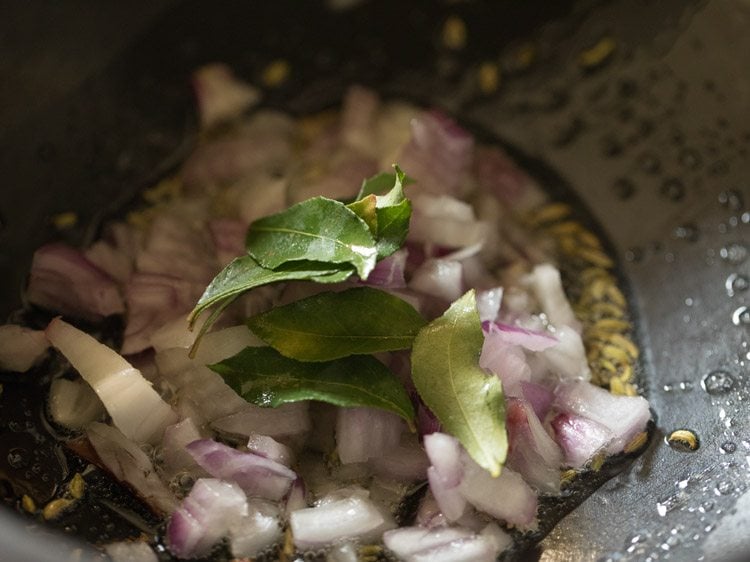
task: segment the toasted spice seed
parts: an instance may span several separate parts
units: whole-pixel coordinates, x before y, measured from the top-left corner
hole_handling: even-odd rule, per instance
[[[623,319],[625,316],[625,311],[620,307],[611,303],[605,302],[597,302],[591,306],[590,312],[593,317],[599,319],[604,318]]]
[[[73,212],[62,212],[51,217],[51,223],[59,230],[66,230],[75,227],[78,221],[78,215]]]
[[[280,549],[279,550],[279,562],[288,562],[294,554],[295,550],[293,536],[292,532],[290,527],[286,527],[284,534],[284,539]]]
[[[607,457],[605,452],[600,452],[595,455],[590,462],[589,466],[593,471],[598,472],[602,467]]]
[[[156,207],[150,207],[143,210],[129,212],[126,216],[127,223],[139,229],[147,229],[156,214]]]
[[[277,59],[268,64],[263,71],[261,77],[262,82],[266,87],[275,88],[280,86],[287,81],[291,72],[291,68],[288,62],[283,59]]]
[[[21,505],[26,512],[32,513],[36,512],[37,508],[35,501],[29,495],[24,494],[21,499]]]
[[[630,363],[630,358],[626,351],[619,347],[610,344],[606,344],[601,347],[602,356],[614,362],[622,365]]]
[[[573,212],[570,206],[564,203],[550,203],[532,211],[528,219],[529,224],[533,226],[540,226],[544,224],[560,220],[568,216]]]
[[[324,130],[334,125],[338,119],[338,112],[332,111],[325,111],[309,116],[302,117],[299,122],[298,130],[303,143],[306,144],[318,137]]]
[[[615,304],[624,308],[628,305],[623,294],[619,288],[614,284],[609,285],[606,292],[606,296],[609,300]]]
[[[597,249],[580,246],[577,251],[576,255],[587,262],[605,268],[610,268],[614,266],[614,262],[603,252]]]
[[[621,348],[633,359],[637,359],[639,356],[639,351],[637,347],[628,337],[618,333],[609,335],[608,339],[611,344]]]
[[[528,69],[535,61],[537,52],[536,46],[532,43],[525,43],[515,51],[513,58],[513,70],[520,71]]]
[[[456,16],[450,16],[444,22],[442,30],[442,41],[445,47],[452,50],[460,50],[465,47],[467,38],[467,31],[466,26],[463,20]]]
[[[569,469],[562,472],[560,477],[561,485],[565,486],[571,483],[576,477],[579,472],[574,469]]]
[[[610,318],[604,318],[596,321],[591,328],[591,333],[620,333],[629,331],[632,327],[629,322],[622,320]]]
[[[648,436],[647,432],[644,431],[637,434],[631,440],[623,449],[626,454],[630,454],[640,450],[644,447],[647,442]]]
[[[80,473],[76,473],[69,483],[68,486],[68,490],[72,498],[76,499],[80,499],[83,497],[85,489],[85,481]]]
[[[545,228],[549,233],[555,236],[574,235],[578,234],[583,228],[579,222],[572,220],[568,220],[549,225]]]
[[[57,518],[64,512],[74,505],[75,501],[67,498],[60,498],[53,500],[46,504],[42,511],[42,515],[45,520],[52,520]]]
[[[603,368],[611,373],[616,374],[618,371],[618,367],[614,363],[609,360],[605,358],[599,358],[598,363]]]
[[[694,432],[685,429],[681,429],[672,432],[667,439],[670,445],[675,445],[684,447],[692,451],[699,449],[699,442],[697,437]]]
[[[585,285],[590,284],[593,280],[601,278],[608,280],[612,283],[616,282],[615,281],[611,274],[604,269],[597,267],[588,267],[581,271],[579,275],[580,282]]]
[[[633,368],[631,364],[620,365],[621,373],[619,377],[623,382],[628,383],[633,380]],[[634,395],[632,394],[625,393],[629,395]],[[628,385],[631,386],[633,385]]]
[[[484,62],[480,64],[477,73],[477,77],[480,91],[486,95],[494,94],[498,89],[500,84],[500,71],[497,64],[490,62]]]
[[[593,248],[600,249],[602,247],[600,239],[593,233],[587,229],[581,228],[578,233],[578,236],[582,243]]]
[[[575,237],[571,236],[566,236],[558,238],[558,245],[561,252],[569,256],[576,255],[579,249],[579,245]]]
[[[161,181],[151,188],[143,192],[142,197],[148,203],[153,205],[162,202],[169,201],[175,199],[181,194],[182,188],[182,184],[180,178],[177,176],[172,176]]]
[[[616,48],[616,42],[610,37],[604,37],[590,48],[583,51],[579,54],[578,61],[580,67],[587,70],[593,69],[603,64],[614,52]]]

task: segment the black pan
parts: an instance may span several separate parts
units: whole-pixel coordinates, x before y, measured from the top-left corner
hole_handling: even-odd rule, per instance
[[[442,106],[464,122],[508,144],[536,173],[556,186],[569,186],[608,236],[630,294],[643,356],[640,383],[654,410],[657,428],[646,452],[607,482],[608,472],[550,509],[550,523],[568,513],[536,548],[528,545],[515,558],[550,560],[710,560],[737,558],[750,551],[749,430],[750,319],[747,284],[750,273],[750,163],[750,33],[750,8],[745,1],[482,2],[372,1],[332,13],[324,3],[295,1],[206,3],[192,0],[106,6],[81,0],[60,5],[2,6],[3,83],[0,100],[0,169],[3,173],[0,206],[0,314],[17,320],[21,289],[33,249],[48,239],[63,237],[78,243],[91,239],[101,221],[129,204],[135,193],[177,164],[191,144],[196,130],[188,81],[191,70],[205,61],[227,61],[242,77],[257,83],[267,63],[281,58],[291,63],[291,78],[281,87],[265,91],[265,103],[301,114],[334,105],[348,83],[363,82],[384,94]],[[0,470],[6,506],[17,508],[19,494],[32,490],[42,501],[54,493],[55,482],[81,462],[54,446],[42,418],[43,385],[29,375],[4,377],[0,407]],[[1,560],[61,560],[81,544],[64,542],[78,536],[95,543],[149,531],[156,522],[104,475],[97,475],[95,491],[105,503],[90,502],[81,514],[55,523],[69,538],[7,508],[0,511]],[[477,69],[482,62],[498,62],[502,71],[498,92],[487,96],[477,85]],[[460,18],[468,31],[463,49],[448,49],[441,34],[449,16]],[[664,437],[683,427],[696,432],[701,446],[694,452],[669,447]],[[78,227],[60,232],[49,218],[71,209],[78,214]],[[529,43],[537,55],[529,68],[519,68],[517,53]]]

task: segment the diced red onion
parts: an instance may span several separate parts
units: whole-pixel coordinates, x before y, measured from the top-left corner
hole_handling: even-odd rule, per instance
[[[378,95],[373,91],[358,85],[352,85],[344,95],[340,117],[340,132],[342,140],[345,144],[362,152],[369,153],[373,150],[373,143],[375,119],[380,103]]]
[[[498,316],[503,296],[503,287],[495,287],[495,288],[478,291],[476,295],[477,306],[481,323],[490,322],[495,321]]]
[[[496,554],[504,551],[512,545],[513,541],[512,537],[504,531],[494,522],[489,522],[480,532],[480,536],[481,536],[489,540],[494,546]]]
[[[92,387],[99,397],[112,418],[114,424],[128,438],[138,442],[156,443],[160,440],[166,427],[176,422],[177,417],[169,405],[163,400],[146,379],[121,356],[111,349],[90,336],[58,318],[51,321],[46,330],[46,335],[51,344],[61,352],[71,364]]]
[[[456,541],[472,537],[474,534],[471,530],[458,527],[440,527],[432,529],[421,527],[402,527],[385,532],[382,539],[386,547],[401,558],[405,558],[421,551],[427,550]]]
[[[559,413],[551,422],[556,441],[563,451],[566,465],[575,468],[582,468],[599,452],[605,449],[612,440],[612,434],[607,428],[596,422],[581,416],[565,413]]]
[[[575,315],[563,289],[560,273],[553,265],[546,263],[535,266],[529,278],[531,288],[550,322],[556,327],[567,325],[579,332],[581,326]]]
[[[627,443],[638,433],[645,430],[647,424],[651,417],[648,402],[642,397],[637,397],[614,395],[604,389],[583,381],[561,383],[555,390],[556,397],[554,407],[560,411],[573,414],[587,418],[607,428],[612,433],[612,438],[607,448],[609,454],[621,452]]]
[[[483,242],[486,237],[488,225],[482,221],[477,220],[470,205],[459,200],[448,196],[434,196],[423,194],[412,197],[413,211],[409,229],[408,240],[412,242],[430,243],[447,248],[458,248],[471,246]]]
[[[117,285],[113,279],[87,259],[81,252],[61,243],[44,245],[34,253],[26,296],[31,303],[67,315],[93,320],[99,320],[107,316],[124,313],[125,307]]]
[[[190,493],[183,501],[179,508],[174,511],[167,525],[167,541],[170,552],[178,558],[193,558],[207,555],[215,543],[228,534],[230,527],[248,515],[248,504],[244,493],[235,483],[212,479],[199,479],[194,485]]]
[[[531,370],[527,362],[525,354],[520,346],[507,343],[501,332],[493,331],[485,334],[482,350],[479,361],[481,367],[490,371],[498,376],[502,380],[505,395],[518,396],[521,392],[521,383],[531,380]]]
[[[203,323],[200,318],[197,325],[192,331],[189,327],[187,315],[183,315],[159,327],[151,336],[150,341],[151,346],[157,352],[167,349],[178,347],[179,348],[189,348],[194,342]]]
[[[424,447],[431,464],[447,485],[451,487],[457,486],[462,480],[464,471],[461,453],[461,446],[457,439],[445,433],[434,433],[424,436]]]
[[[402,248],[386,258],[378,262],[374,269],[369,274],[367,280],[363,282],[369,285],[393,289],[406,288],[406,283],[404,273],[408,256],[408,249]]]
[[[384,534],[385,545],[402,560],[409,562],[433,561],[444,562],[493,562],[504,548],[498,534],[484,533],[477,534],[470,530],[460,527],[451,527],[427,529],[416,527],[406,527],[390,531]]]
[[[558,343],[558,339],[550,333],[545,331],[533,330],[525,329],[521,327],[498,322],[484,322],[482,326],[485,333],[498,333],[500,340],[512,345],[519,345],[531,351],[542,351],[554,346]]]
[[[431,491],[443,516],[449,521],[455,521],[461,518],[466,509],[467,503],[458,485],[449,485],[447,481],[442,477],[434,466],[430,466],[427,471],[428,480]]]
[[[245,407],[236,413],[214,420],[211,425],[215,429],[222,432],[249,437],[253,432],[271,436],[275,439],[281,439],[302,434],[309,431],[312,425],[308,411],[308,404],[303,402],[282,405],[277,408],[263,408],[245,403]]]
[[[437,297],[448,302],[452,302],[459,298],[464,292],[462,264],[458,261],[443,259],[428,259],[413,274],[410,287],[415,290]]]
[[[248,225],[257,219],[283,211],[287,207],[288,178],[262,174],[255,175],[241,180],[234,187],[239,191],[237,207],[237,211],[241,219]]]
[[[101,240],[94,243],[88,248],[84,252],[85,257],[92,263],[106,273],[113,279],[123,284],[131,276],[133,269],[133,258],[113,246],[105,241]]]
[[[184,471],[189,473],[195,478],[200,478],[208,476],[207,472],[199,466],[186,449],[187,445],[204,437],[191,418],[186,418],[175,424],[168,426],[165,431],[162,446],[163,469],[166,478],[170,479],[179,473]]]
[[[417,402],[417,423],[418,433],[421,435],[426,435],[441,431],[441,425],[439,421],[432,411],[420,400]]]
[[[545,420],[546,417],[554,400],[554,394],[552,390],[544,385],[531,382],[521,382],[521,395],[529,404],[537,417],[541,420]]]
[[[303,479],[298,477],[292,484],[286,499],[285,506],[285,512],[287,515],[293,511],[294,511],[308,507],[306,496],[306,488]]]
[[[111,426],[93,421],[86,428],[86,435],[100,460],[116,479],[126,483],[132,487],[139,497],[155,510],[163,514],[171,513],[176,506],[177,502],[173,495],[160,479],[147,455],[132,441],[128,439],[118,430]]]
[[[499,477],[493,478],[488,471],[478,466],[468,455],[464,454],[464,477],[460,485],[461,492],[467,500],[477,509],[509,524],[524,529],[534,528],[537,506],[537,496],[520,475],[507,467],[504,467]]]
[[[242,134],[215,140],[198,147],[183,165],[182,178],[188,188],[193,189],[216,185],[223,185],[237,180],[246,175],[257,172],[263,168],[270,168],[284,165],[291,155],[291,143],[285,130],[250,130]]]
[[[363,178],[369,177],[378,172],[377,162],[368,156],[352,151],[348,151],[335,156],[326,174],[316,180],[311,181],[304,178],[291,186],[290,193],[292,202],[299,202],[320,195],[335,199],[346,199],[355,197],[360,187]]]
[[[357,547],[353,542],[343,542],[345,543],[335,544],[326,552],[325,562],[358,562],[360,559]],[[343,0],[350,3],[353,0]]]
[[[244,325],[238,325],[211,332],[205,335],[198,348],[195,357],[195,362],[202,365],[207,365],[217,363],[238,353],[245,348],[251,346],[256,347],[266,344],[256,336]]]
[[[341,408],[338,413],[336,432],[336,439],[338,455],[343,464],[365,462],[371,458],[382,456],[388,450],[398,445],[403,424],[399,417],[394,414],[374,408],[358,407],[360,408]]]
[[[289,517],[290,525],[296,547],[304,549],[321,547],[338,540],[360,537],[367,535],[380,528],[386,521],[385,517],[369,499],[360,495],[353,495],[347,498],[328,502],[316,507],[297,510],[292,512]]]
[[[568,326],[560,326],[555,333],[558,341],[556,345],[541,352],[542,356],[554,373],[564,379],[579,379],[587,381],[591,378],[591,373],[582,339],[578,332]]]
[[[226,64],[214,63],[203,66],[193,73],[192,82],[198,105],[198,109],[202,128],[208,128],[220,122],[226,121],[241,115],[244,111],[258,102],[261,96],[259,90],[238,79]]]
[[[490,192],[508,205],[512,205],[520,199],[528,188],[531,181],[527,174],[517,167],[511,158],[502,149],[495,147],[477,147],[474,162],[474,168],[479,187],[484,191]]]
[[[506,419],[509,441],[509,450],[506,465],[521,474],[525,480],[539,491],[554,494],[558,494],[560,490],[560,469],[563,463],[563,454],[555,442],[547,433],[529,405],[520,399],[512,398],[507,402]]]
[[[280,518],[280,512],[278,506],[267,501],[254,499],[248,502],[248,515],[236,520],[229,525],[230,548],[233,558],[252,558],[257,556],[267,549],[281,540],[282,536],[282,528]]]
[[[156,554],[148,543],[139,541],[121,541],[107,544],[103,547],[112,562],[159,562]]]
[[[7,324],[0,326],[0,370],[6,370],[18,372],[26,372],[44,357],[49,346],[43,330],[34,330],[19,325]]]
[[[385,450],[383,455],[371,458],[370,462],[376,474],[383,477],[392,478],[404,482],[422,480],[429,464],[426,454],[416,439],[411,435],[402,439],[400,445]]]
[[[276,501],[285,496],[295,478],[296,474],[288,468],[279,463],[252,453],[244,453],[225,445],[209,439],[204,439],[190,443],[186,448],[198,464],[214,477],[230,480],[237,483],[248,495]]]
[[[51,382],[48,401],[49,412],[55,423],[70,429],[80,429],[90,422],[98,420],[105,414],[104,406],[89,384],[80,379],[72,380],[61,378],[56,378]]]
[[[236,257],[245,254],[245,238],[248,227],[247,223],[241,220],[225,218],[220,218],[209,221],[208,226],[216,251],[218,261],[222,266],[226,265]]]
[[[444,114],[438,111],[431,111],[411,120],[411,139],[403,149],[397,161],[409,175],[417,180],[421,189],[430,193],[445,194],[458,194],[472,161],[474,146],[474,138]]]
[[[246,446],[249,451],[255,454],[289,467],[294,463],[295,457],[294,453],[291,448],[279,442],[268,436],[257,434],[251,434]]]

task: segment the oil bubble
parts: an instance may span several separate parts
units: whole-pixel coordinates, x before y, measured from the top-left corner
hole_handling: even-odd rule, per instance
[[[29,463],[29,454],[27,450],[23,448],[17,447],[10,450],[7,455],[7,462],[12,468],[19,469],[25,468]]]
[[[660,187],[660,192],[663,197],[675,202],[682,200],[685,195],[685,187],[683,182],[678,178],[672,177],[664,180],[664,181]]]
[[[750,326],[750,309],[746,306],[739,306],[732,314],[732,321],[735,326]]]
[[[731,493],[734,489],[734,485],[729,481],[721,481],[715,487],[714,491],[716,495],[727,495]]]
[[[719,255],[722,260],[735,265],[740,264],[746,260],[748,256],[748,250],[745,245],[737,242],[734,242],[726,245],[719,250]]]
[[[718,200],[721,205],[733,211],[740,211],[744,206],[743,198],[740,192],[732,189],[722,191],[719,195]]]
[[[737,446],[734,442],[728,441],[726,441],[720,445],[720,449],[722,453],[727,454],[731,454],[735,452],[737,448]]]
[[[724,394],[730,392],[733,388],[735,384],[734,378],[728,371],[717,369],[705,375],[701,380],[701,386],[708,394],[715,395]]]
[[[657,156],[653,153],[649,152],[643,152],[638,158],[638,164],[643,171],[650,174],[657,174],[661,169],[661,163]]]
[[[743,275],[735,273],[731,273],[727,278],[725,282],[725,288],[729,297],[733,297],[737,293],[746,291],[750,286],[750,279]]]
[[[687,223],[679,226],[674,229],[673,234],[676,239],[684,240],[690,242],[695,242],[699,240],[700,234],[697,226],[691,223]]]
[[[685,148],[680,152],[679,157],[679,161],[682,166],[689,169],[694,170],[700,167],[701,163],[701,158],[699,153],[694,149],[689,148]]]

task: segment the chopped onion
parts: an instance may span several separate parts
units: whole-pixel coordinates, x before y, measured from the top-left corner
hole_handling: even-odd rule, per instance
[[[599,452],[605,449],[612,440],[612,433],[606,428],[600,424],[587,418],[565,413],[560,413],[551,422],[556,441],[564,453],[566,465],[575,468],[582,468]]]
[[[449,485],[448,481],[442,477],[434,466],[430,466],[427,471],[428,480],[431,492],[443,516],[449,521],[458,521],[466,511],[467,502],[458,485]]]
[[[607,428],[611,433],[611,440],[606,451],[611,454],[621,452],[627,443],[638,433],[645,430],[647,424],[651,417],[648,402],[642,397],[637,397],[614,395],[604,389],[583,381],[561,383],[555,391],[555,408],[563,412],[570,413],[587,418]]]
[[[394,414],[374,408],[358,407],[360,408],[341,408],[338,413],[336,429],[336,439],[338,455],[343,464],[365,462],[371,458],[382,456],[388,450],[398,445],[403,424],[399,417]]]
[[[241,220],[223,218],[211,220],[208,225],[215,248],[218,262],[224,267],[236,257],[245,254],[245,236],[247,232],[248,224]]]
[[[444,433],[433,433],[424,437],[424,443],[426,451],[432,465],[427,473],[431,491],[443,515],[450,521],[457,521],[463,514],[466,507],[466,500],[458,487],[463,479],[464,470],[461,455],[461,447],[457,439]]]
[[[518,396],[521,392],[521,384],[531,379],[531,370],[527,362],[525,354],[520,346],[507,343],[500,332],[493,331],[485,334],[482,350],[479,361],[481,367],[490,371],[498,376],[502,381],[505,394],[511,396]]]
[[[432,529],[421,527],[402,527],[384,533],[383,540],[386,547],[401,558],[405,558],[421,551],[427,550],[456,541],[472,537],[474,533],[468,529],[457,527],[440,527]]]
[[[341,140],[347,145],[359,151],[372,156],[377,156],[373,149],[373,142],[375,119],[380,103],[378,95],[373,91],[357,85],[348,88],[343,100],[340,119],[340,128]]]
[[[495,288],[478,291],[476,295],[477,306],[481,322],[490,322],[495,321],[498,316],[503,296],[503,287],[495,287]]]
[[[101,240],[96,242],[84,251],[85,257],[92,263],[106,273],[113,279],[121,283],[125,282],[131,276],[133,269],[133,258],[107,242]]]
[[[105,409],[102,403],[90,385],[81,379],[71,380],[60,378],[55,378],[50,385],[49,398],[49,412],[54,422],[67,428],[76,430],[80,429],[90,422],[98,420],[104,415]]]
[[[370,273],[364,283],[370,285],[392,289],[406,288],[406,283],[404,275],[408,254],[408,249],[402,248],[386,258],[379,261],[375,267]]]
[[[99,320],[107,316],[123,313],[126,309],[116,283],[112,278],[87,259],[81,252],[61,243],[44,245],[34,253],[26,296],[31,303],[63,314],[90,320]]]
[[[531,351],[543,351],[558,344],[558,339],[551,333],[544,331],[525,329],[521,327],[497,322],[485,322],[482,326],[485,333],[497,333],[500,340],[512,345],[519,345]]]
[[[207,472],[197,464],[195,460],[186,449],[187,445],[204,437],[191,418],[186,418],[175,424],[168,426],[165,431],[162,446],[163,469],[166,478],[170,479],[181,472],[186,472],[195,478],[208,476]]]
[[[192,82],[197,101],[202,128],[209,128],[216,124],[236,117],[259,101],[261,96],[259,90],[238,79],[226,64],[214,63],[203,66],[193,73]]]
[[[86,428],[86,435],[102,463],[117,479],[130,485],[143,500],[156,511],[164,514],[172,512],[177,503],[175,497],[158,477],[151,462],[146,454],[132,441],[128,439],[118,430],[111,426],[97,422],[92,422]]]
[[[0,370],[23,372],[27,371],[43,358],[49,346],[47,339],[43,331],[30,329],[19,325],[8,324],[0,326]]]
[[[513,398],[507,401],[506,420],[509,438],[509,451],[506,465],[521,474],[525,480],[539,491],[554,494],[558,494],[560,490],[560,469],[563,463],[563,454],[555,442],[547,433],[531,407],[521,399]]]
[[[291,448],[277,441],[270,437],[259,434],[251,434],[246,446],[249,451],[255,454],[279,463],[288,467],[294,463],[295,455]]]
[[[568,379],[580,379],[586,381],[590,380],[591,373],[582,339],[578,332],[567,326],[562,326],[557,328],[556,335],[558,341],[557,345],[543,351],[541,355],[553,372],[561,378]]]
[[[382,455],[371,458],[369,462],[373,467],[375,473],[381,476],[392,478],[402,482],[422,480],[429,464],[426,454],[414,436],[410,434],[402,438],[400,444],[392,448],[386,449]]]
[[[46,330],[46,335],[51,344],[61,352],[71,364],[92,387],[101,400],[111,417],[115,426],[129,439],[139,442],[155,443],[160,440],[166,427],[176,421],[177,417],[170,407],[159,395],[141,373],[116,352],[87,334],[58,318],[51,321]]]
[[[274,461],[249,452],[244,453],[228,446],[209,439],[204,439],[187,444],[187,450],[199,465],[214,477],[226,479],[235,482],[250,496],[273,500],[278,500],[285,496],[296,476],[294,472],[280,463]]]
[[[290,525],[296,547],[304,549],[321,547],[335,541],[365,536],[382,527],[386,522],[385,517],[369,499],[360,495],[352,495],[346,498],[327,502],[317,507],[300,509],[292,512],[289,517]]]
[[[408,144],[404,147],[398,160],[404,170],[418,180],[421,189],[430,193],[445,194],[458,194],[461,188],[473,157],[474,138],[444,114],[437,111],[431,111],[411,120],[411,138]]]
[[[521,382],[522,397],[527,401],[536,415],[541,420],[545,420],[546,417],[554,400],[554,394],[551,389],[546,386],[540,384],[529,382]]]
[[[476,464],[468,455],[463,454],[464,476],[460,485],[461,492],[470,504],[479,510],[505,522],[510,525],[525,529],[534,528],[537,506],[537,496],[520,475],[506,466],[498,477],[493,478],[490,473]]]
[[[276,439],[281,439],[302,434],[308,432],[312,426],[308,410],[308,404],[304,402],[286,404],[276,408],[263,408],[245,403],[244,408],[233,414],[212,421],[211,426],[218,431],[230,434],[248,437],[252,434],[257,433],[270,436]]]
[[[248,504],[244,493],[235,483],[212,479],[199,479],[194,485],[190,493],[183,501],[179,508],[174,511],[167,525],[167,543],[172,554],[179,558],[193,558],[207,555],[215,543],[228,534],[230,527],[248,515]]]
[[[499,529],[477,534],[469,529],[458,527],[451,527],[427,529],[416,527],[406,527],[386,532],[384,536],[385,545],[401,559],[407,562],[435,562],[493,562],[501,551],[507,548],[508,544],[500,538]]]
[[[340,544],[336,544],[331,547],[326,554],[325,562],[357,562],[360,560],[357,549],[354,543],[350,542],[345,542]],[[350,2],[353,0],[344,0]]]
[[[150,546],[146,542],[136,541],[121,541],[104,545],[104,550],[113,562],[158,562],[157,555]]]
[[[477,220],[470,205],[447,195],[439,196],[420,194],[412,198],[413,212],[409,229],[408,240],[414,242],[428,243],[447,248],[459,248],[472,246],[485,240],[488,226],[485,222]]]
[[[256,557],[271,546],[279,542],[282,537],[282,530],[279,507],[267,501],[254,499],[248,502],[248,514],[244,517],[235,520],[229,525],[230,548],[233,557],[240,558],[249,558]]]
[[[437,297],[448,302],[452,302],[460,297],[464,292],[462,264],[458,261],[445,259],[427,259],[414,273],[409,286],[413,289]]]
[[[293,482],[286,499],[285,506],[285,511],[287,515],[293,511],[294,511],[308,507],[306,496],[306,488],[303,479],[299,477]]]
[[[571,306],[564,292],[561,279],[560,273],[553,265],[546,263],[535,266],[529,277],[529,284],[548,319],[556,327],[565,325],[573,327],[576,331],[580,331],[580,323],[576,318]]]
[[[528,189],[531,182],[530,178],[516,166],[512,159],[501,148],[493,147],[480,147],[476,149],[474,167],[479,187],[484,191],[492,194],[506,204],[513,204],[520,200]]]

